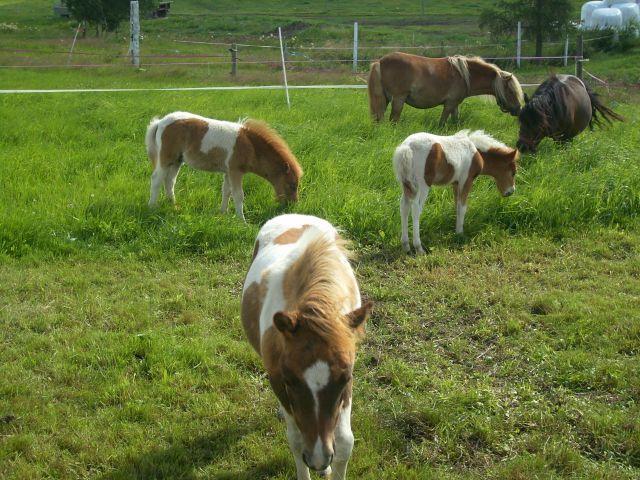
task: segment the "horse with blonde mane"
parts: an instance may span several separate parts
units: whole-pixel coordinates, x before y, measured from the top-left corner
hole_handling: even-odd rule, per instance
[[[393,165],[397,180],[403,191],[400,208],[401,216],[401,242],[404,250],[409,253],[408,221],[409,211],[411,207],[413,226],[413,246],[418,254],[424,253],[419,232],[421,212],[432,185],[452,185],[457,212],[456,232],[462,235],[468,195],[477,176],[486,175],[493,177],[500,193],[505,197],[513,194],[515,190],[515,178],[519,156],[518,150],[508,147],[482,131],[463,130],[452,136],[439,136],[423,132],[410,135],[396,150],[393,157]]]
[[[243,326],[250,343],[262,359],[272,388],[279,401],[287,427],[287,436],[296,466],[298,480],[310,480],[309,468],[323,475],[333,472],[333,480],[344,480],[354,441],[350,420],[352,400],[352,377],[357,343],[372,307],[370,301],[362,305],[358,284],[348,259],[349,255],[344,242],[331,224],[317,217],[289,214],[273,218],[261,228],[256,241],[251,265],[244,283],[241,314]]]
[[[181,165],[185,163],[198,170],[224,173],[221,212],[226,213],[231,195],[233,199],[237,216],[244,221],[242,178],[245,173],[255,173],[271,183],[280,202],[297,201],[299,182],[303,171],[284,140],[265,123],[250,119],[235,123],[207,118],[187,112],[174,112],[161,119],[155,118],[149,124],[146,135],[147,153],[153,167],[149,205],[155,206],[162,183],[169,200],[175,202],[174,186]]]
[[[456,121],[459,115],[458,107],[465,98],[478,95],[493,95],[502,111],[517,117],[523,103],[523,93],[518,79],[511,73],[502,70],[478,57],[455,56],[442,58],[430,58],[397,52],[384,55],[379,61],[372,63],[368,83],[369,100],[371,113],[375,121],[382,121],[389,102],[391,105],[390,121],[395,122],[399,120],[404,104],[423,109],[444,105],[439,125],[443,126],[451,114]]]

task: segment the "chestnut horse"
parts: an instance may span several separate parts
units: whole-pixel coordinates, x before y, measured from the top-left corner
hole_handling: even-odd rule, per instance
[[[388,105],[391,101],[390,121],[398,122],[404,104],[423,109],[445,105],[439,122],[442,127],[451,114],[456,121],[458,116],[458,106],[466,97],[480,95],[493,95],[502,111],[515,116],[519,113],[523,100],[523,93],[517,78],[511,73],[502,70],[478,57],[457,56],[442,58],[430,58],[397,52],[384,55],[379,61],[372,63],[368,83],[369,100],[371,113],[375,121],[381,121]]]
[[[357,342],[372,307],[370,301],[362,305],[358,284],[348,260],[348,253],[335,228],[326,221],[312,216],[289,214],[273,218],[261,228],[256,241],[252,263],[244,283],[241,315],[244,329],[251,345],[262,358],[272,388],[279,401],[286,422],[288,441],[295,460],[298,480],[309,480],[309,468],[327,475],[333,470],[333,480],[344,480],[354,441],[350,423],[352,396],[352,377]]]
[[[419,133],[408,136],[396,150],[393,159],[393,164],[396,177],[403,190],[400,209],[402,230],[401,239],[403,249],[409,253],[408,222],[409,208],[411,207],[413,226],[413,246],[418,254],[424,253],[420,240],[419,223],[424,203],[432,186],[452,184],[457,213],[456,232],[462,234],[467,205],[467,199],[475,178],[480,174],[492,176],[501,194],[506,197],[512,195],[515,190],[515,177],[519,155],[518,150],[510,148],[481,131],[471,132],[464,130],[452,136],[438,136],[427,133]]]
[[[602,122],[598,114],[608,123],[613,119],[620,121],[625,121],[622,117],[603,104],[596,93],[592,92],[580,78],[572,75],[553,75],[536,89],[532,98],[525,97],[526,103],[519,115],[520,131],[517,146],[522,152],[535,152],[539,144],[544,137],[550,137],[557,141],[565,142],[570,140],[581,132],[588,126],[593,130],[593,124],[601,126]]]
[[[303,171],[286,143],[277,133],[264,123],[251,119],[236,123],[211,119],[185,112],[174,112],[161,119],[155,118],[149,124],[146,135],[147,153],[154,169],[151,182],[150,207],[156,204],[160,188],[164,182],[166,195],[171,202],[175,202],[174,187],[181,165],[185,163],[196,169],[224,173],[221,212],[226,214],[230,195],[233,199],[237,216],[244,221],[242,178],[245,173],[255,173],[271,183],[280,201],[296,201],[298,196],[298,185]]]

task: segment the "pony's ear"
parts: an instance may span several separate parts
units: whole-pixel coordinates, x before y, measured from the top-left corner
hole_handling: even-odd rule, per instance
[[[530,99],[527,93],[524,93],[524,98],[525,104],[529,103]]]
[[[506,81],[509,81],[513,76],[513,74],[509,72],[504,72],[505,71],[501,72],[501,74],[502,78]]]
[[[348,322],[351,328],[357,330],[362,331],[364,326],[364,322],[366,321],[370,314],[373,308],[373,301],[367,301],[359,308],[351,312],[347,316]]]
[[[297,314],[292,312],[285,312],[279,311],[274,314],[273,320],[274,324],[278,330],[284,334],[293,334],[297,330],[299,323]]]

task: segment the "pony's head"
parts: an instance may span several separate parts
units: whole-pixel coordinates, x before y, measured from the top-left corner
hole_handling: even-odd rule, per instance
[[[516,76],[512,73],[497,69],[497,74],[493,84],[495,96],[498,106],[503,112],[508,113],[513,116],[517,116],[520,112],[524,101],[523,92],[520,84]]]
[[[296,202],[298,198],[298,191],[299,183],[303,173],[302,168],[284,140],[271,128],[263,122],[249,119],[243,122],[243,128],[252,144],[255,155],[256,164],[254,168],[273,185],[277,199],[281,202]]]
[[[549,127],[547,116],[541,97],[536,97],[530,100],[525,94],[525,105],[519,115],[519,137],[516,146],[523,154],[528,152],[535,153],[540,142],[547,134]]]
[[[492,176],[500,193],[505,197],[512,195],[515,191],[515,178],[517,170],[517,165],[520,155],[518,150],[509,147],[480,130],[472,132],[464,131],[476,147],[483,161],[483,173]]]
[[[319,472],[325,471],[331,463],[334,455],[335,431],[341,409],[350,408],[353,366],[355,359],[355,338],[372,309],[372,303],[368,303],[346,315],[332,314],[337,317],[329,320],[317,318],[326,313],[315,311],[315,305],[308,305],[299,310],[275,313],[273,320],[275,326],[284,336],[285,346],[280,365],[281,380],[279,399],[301,432],[304,442],[302,458],[308,467]],[[277,394],[279,388],[271,380]]]

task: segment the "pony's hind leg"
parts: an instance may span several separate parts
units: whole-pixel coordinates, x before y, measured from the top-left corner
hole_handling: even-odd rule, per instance
[[[398,96],[393,96],[391,103],[391,108],[390,121],[395,123],[399,121],[402,110],[406,99],[406,95],[402,95]]]
[[[161,185],[164,181],[167,175],[167,169],[163,168],[158,162],[152,174],[151,179],[149,206],[152,207],[156,205]]]
[[[417,254],[423,254],[425,253],[420,240],[420,217],[429,192],[429,187],[424,188],[420,188],[417,196],[413,200],[411,205],[413,228],[413,245]]]
[[[401,242],[403,250],[408,253],[410,250],[408,232],[408,221],[410,206],[411,205],[410,200],[407,196],[406,192],[403,192],[400,203],[401,223]]]
[[[165,192],[170,202],[175,204],[175,195],[174,190],[176,181],[181,165],[180,163],[169,165],[166,169],[166,174],[164,182],[165,186]]]
[[[221,213],[226,214],[228,209],[229,199],[231,195],[231,182],[229,178],[229,174],[225,172],[222,188],[222,194]]]

